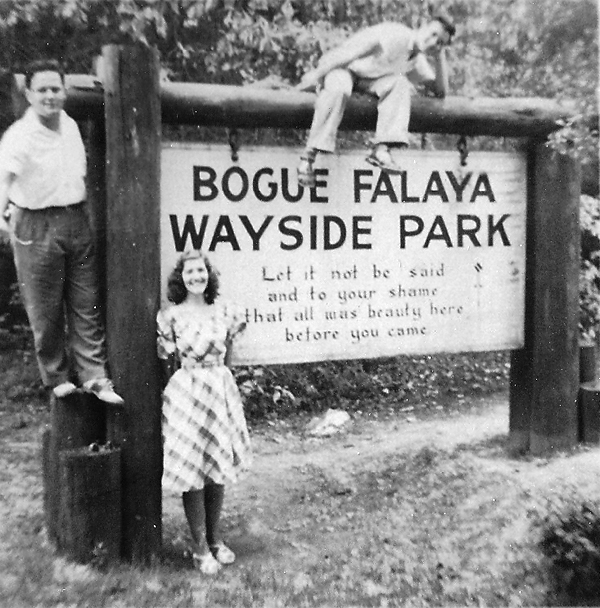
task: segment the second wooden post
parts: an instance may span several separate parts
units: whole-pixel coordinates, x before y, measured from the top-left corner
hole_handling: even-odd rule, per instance
[[[161,490],[162,456],[160,387],[156,349],[156,329],[155,320],[160,298],[160,161],[161,113],[159,83],[159,62],[157,50],[140,44],[122,46],[112,45],[104,48],[105,107],[107,142],[107,232],[106,248],[107,332],[109,358],[116,387],[126,402],[120,435],[123,455],[123,495],[123,556],[135,562],[149,563],[161,548]]]
[[[526,302],[525,347],[513,353],[511,365],[510,422],[510,445],[516,451],[537,454],[574,447],[578,439],[577,395],[579,390],[578,303],[579,260],[580,251],[579,220],[580,176],[577,162],[552,150],[544,143],[533,142],[530,148]]]

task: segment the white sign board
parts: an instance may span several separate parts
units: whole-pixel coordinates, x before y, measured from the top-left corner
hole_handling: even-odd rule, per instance
[[[298,186],[295,169],[300,151],[287,148],[242,148],[235,163],[227,146],[164,143],[162,152],[161,211],[163,287],[180,251],[196,247],[205,251],[221,273],[221,295],[245,308],[249,327],[236,346],[236,363],[261,364],[519,348],[524,341],[525,230],[526,226],[526,159],[521,153],[472,152],[463,168],[457,152],[409,151],[403,155],[403,174],[390,176],[364,163],[364,150],[318,157],[317,187],[309,190]]]

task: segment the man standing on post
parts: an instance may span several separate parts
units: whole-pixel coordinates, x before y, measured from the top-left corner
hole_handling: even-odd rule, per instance
[[[307,187],[313,187],[315,183],[314,162],[318,152],[329,153],[334,152],[337,131],[347,102],[353,90],[374,94],[378,99],[378,113],[375,136],[372,141],[372,149],[366,161],[388,173],[399,173],[401,169],[392,156],[390,149],[407,147],[412,84],[422,84],[439,97],[446,97],[448,86],[445,46],[449,45],[456,29],[449,17],[443,12],[433,13],[430,21],[415,31],[399,23],[382,23],[358,31],[336,48],[323,55],[315,69],[307,73],[295,88],[300,91],[316,89],[318,94],[311,128],[306,147],[298,167],[298,182]],[[434,67],[424,58],[427,50],[433,51]]]
[[[85,391],[93,393],[104,402],[122,406],[123,400],[115,391],[107,375],[105,336],[99,305],[99,289],[95,255],[95,245],[86,210],[86,154],[78,126],[63,110],[66,94],[63,71],[59,63],[52,60],[40,60],[29,65],[25,74],[26,96],[30,106],[24,115],[7,130],[0,143],[0,229],[8,224],[20,288],[33,333],[36,354],[43,382],[61,399],[78,389],[74,382],[81,383]],[[76,370],[69,369],[71,358]]]

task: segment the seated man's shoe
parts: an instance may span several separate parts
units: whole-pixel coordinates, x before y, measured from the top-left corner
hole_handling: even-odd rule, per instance
[[[85,391],[93,394],[100,400],[108,404],[123,406],[124,402],[123,398],[115,392],[113,384],[108,378],[96,378],[88,381],[84,383],[83,388]]]
[[[399,174],[403,171],[393,158],[388,148],[384,146],[376,146],[366,158],[366,162],[374,166],[379,168],[383,171],[392,174]]]
[[[52,391],[55,397],[60,398],[64,398],[74,393],[77,389],[76,385],[69,381],[66,381],[54,387]]]
[[[316,185],[316,178],[313,166],[313,159],[302,157],[298,166],[297,170],[298,180],[299,184],[310,189]]]

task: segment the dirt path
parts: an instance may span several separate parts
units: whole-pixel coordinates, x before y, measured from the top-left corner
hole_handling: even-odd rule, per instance
[[[365,421],[351,422],[347,430],[337,435],[321,439],[308,437],[285,438],[274,435],[255,439],[255,449],[259,456],[257,464],[260,468],[268,470],[273,466],[271,460],[275,459],[278,468],[298,466],[305,464],[317,464],[334,468],[368,462],[370,458],[383,456],[386,452],[415,451],[428,446],[443,449],[451,449],[458,444],[484,440],[508,432],[508,405],[503,396],[495,396],[485,400],[485,410],[474,413],[418,420],[410,415],[403,419],[388,421]]]
[[[251,472],[233,489],[232,496],[255,495],[274,496],[301,483],[302,471],[311,467],[320,469],[332,482],[342,483],[355,469],[364,470],[389,454],[397,454],[401,452],[416,452],[427,447],[445,450],[450,450],[460,444],[479,442],[508,432],[508,405],[503,397],[499,396],[488,399],[484,412],[423,420],[414,420],[411,416],[395,421],[363,421],[351,422],[346,430],[337,435],[324,438],[297,435],[291,432],[254,436],[253,441],[255,456]]]
[[[277,427],[253,436],[255,456],[251,471],[228,492],[225,509],[225,518],[229,536],[241,558],[251,563],[257,560],[270,565],[286,559],[292,568],[300,568],[330,548],[332,543],[352,541],[325,525],[315,539],[303,544],[288,542],[286,533],[311,524],[310,517],[319,514],[318,501],[326,502],[333,496],[347,496],[349,503],[357,496],[355,484],[357,477],[379,472],[388,459],[411,458],[424,450],[450,454],[460,451],[462,463],[474,470],[473,495],[461,508],[470,518],[469,509],[477,513],[491,501],[494,510],[501,510],[504,501],[508,511],[518,504],[523,507],[512,533],[527,535],[526,507],[567,487],[575,485],[591,497],[600,496],[600,447],[588,447],[550,458],[512,458],[506,454],[505,444],[508,433],[508,401],[504,394],[475,401],[470,413],[458,413],[420,420],[409,416],[385,421],[354,420],[344,432],[328,438],[314,438]],[[167,503],[165,512],[180,508],[173,503]],[[486,491],[480,486],[493,479]],[[315,505],[307,510],[308,503]]]
[[[282,485],[298,470],[308,466],[315,466],[331,472],[331,476],[342,475],[356,469],[368,469],[372,461],[380,461],[387,454],[417,452],[423,448],[451,451],[459,446],[475,446],[496,439],[503,444],[508,434],[509,405],[505,395],[496,395],[474,401],[471,413],[459,413],[421,420],[410,417],[394,421],[352,422],[347,430],[339,435],[321,439],[289,434],[271,434],[254,437],[255,460],[251,474],[236,488],[236,493]],[[573,482],[582,487],[596,484],[600,475],[600,446],[584,446],[572,453],[554,455],[550,458],[511,459],[499,445],[480,450],[483,465],[514,472],[523,482],[541,488],[550,488],[560,480]]]

